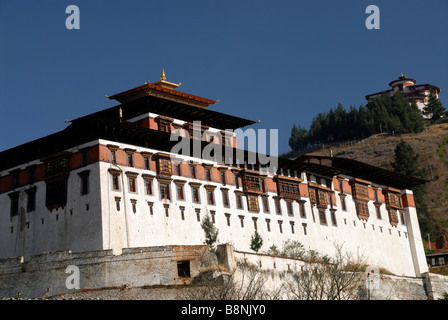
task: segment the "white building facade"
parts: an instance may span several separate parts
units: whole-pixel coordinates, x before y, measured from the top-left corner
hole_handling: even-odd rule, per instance
[[[389,85],[391,89],[367,95],[366,98],[367,101],[371,102],[375,100],[375,98],[379,97],[383,94],[387,94],[388,97],[392,98],[397,92],[401,92],[410,104],[414,100],[418,108],[422,111],[428,102],[429,96],[432,90],[437,98],[441,90],[439,87],[429,84],[417,84],[415,79],[408,78],[402,74],[395,80],[390,82]]]

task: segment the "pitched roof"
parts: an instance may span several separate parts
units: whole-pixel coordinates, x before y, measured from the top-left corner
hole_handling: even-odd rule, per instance
[[[232,130],[254,124],[256,121],[241,118],[203,108],[199,108],[168,100],[152,96],[145,96],[138,99],[125,103],[100,111],[76,119],[72,122],[79,122],[94,118],[108,119],[113,120],[119,120],[120,107],[122,111],[122,119],[125,121],[149,112],[165,116],[190,122],[197,121],[201,121],[201,124],[207,126],[224,130],[228,128]]]
[[[145,84],[108,97],[110,99],[116,100],[120,102],[127,102],[131,98],[140,94],[144,94],[151,95],[153,90],[154,91],[162,93],[167,97],[171,96],[181,98],[187,101],[189,100],[201,103],[205,107],[211,104],[214,104],[218,101],[204,98],[194,95],[185,93],[150,83],[145,83]]]

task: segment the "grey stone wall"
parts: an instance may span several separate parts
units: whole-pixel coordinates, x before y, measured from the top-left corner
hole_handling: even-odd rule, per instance
[[[198,274],[200,266],[196,263],[202,255],[209,249],[205,246],[164,246],[162,247],[151,247],[123,249],[122,255],[113,255],[111,250],[76,253],[71,253],[70,251],[54,252],[32,256],[29,261],[24,262],[21,257],[4,259],[0,260],[0,297],[14,297],[31,298],[46,297],[75,291],[78,289],[68,289],[66,282],[74,273],[66,271],[68,266],[76,266],[79,270],[79,288],[86,291],[103,288],[123,288],[130,287],[179,285],[188,282],[188,278],[178,277],[177,261],[190,261],[190,272],[193,277]]]
[[[229,270],[235,267],[237,261],[245,261],[264,269],[281,274],[290,273],[299,268],[303,261],[246,252],[233,251],[230,245],[219,246],[217,257],[209,253],[207,246],[167,246],[124,249],[121,255],[114,255],[111,250],[74,253],[67,251],[45,253],[33,256],[29,261],[24,261],[23,257],[0,259],[0,298],[65,299],[152,299],[184,299],[182,293],[194,277],[218,264]],[[381,274],[376,278],[365,277],[365,287],[359,289],[359,294],[362,299],[381,300],[428,300],[428,289],[434,299],[441,299],[444,292],[448,292],[448,277],[429,273],[430,286],[424,286],[424,279],[419,277],[406,277]],[[67,282],[75,274],[66,271],[68,266],[74,266],[79,269],[79,288],[67,288]],[[178,262],[186,261],[190,277],[179,276]],[[282,276],[271,278],[277,281],[282,281]]]

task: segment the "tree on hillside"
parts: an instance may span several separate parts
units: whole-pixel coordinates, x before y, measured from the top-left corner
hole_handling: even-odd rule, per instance
[[[412,112],[407,114],[409,115],[408,116],[410,121],[410,127],[412,128],[412,132],[416,133],[421,132],[423,131],[424,127],[424,120],[422,116],[422,113],[418,107],[414,98],[413,98],[410,104],[410,107]]]
[[[254,251],[257,252],[259,251],[263,244],[263,241],[261,237],[257,231],[256,229],[252,237],[251,238],[250,248]]]
[[[435,94],[431,89],[429,96],[427,105],[423,108],[423,114],[426,116],[430,116],[430,120],[431,124],[438,123],[445,112],[445,109],[440,101]]]
[[[204,231],[205,235],[205,243],[210,246],[210,251],[214,252],[216,248],[215,247],[216,242],[217,244],[219,230],[217,229],[213,223],[209,214],[207,214],[201,223],[201,226]]]
[[[297,143],[299,132],[298,134],[298,129],[295,123],[294,123],[293,127],[291,131],[291,135],[289,139],[288,143],[291,148],[291,149],[295,150],[298,148]]]
[[[293,150],[297,150],[305,147],[308,143],[308,133],[306,129],[301,127],[299,124],[298,128],[294,122],[294,125],[291,132],[291,136],[289,140],[289,145]]]
[[[396,145],[395,152],[394,162],[391,162],[394,171],[405,175],[424,178],[424,172],[418,168],[417,163],[419,156],[414,151],[411,145],[402,140]],[[414,197],[421,230],[422,239],[427,237],[425,236],[429,233],[434,240],[440,236],[440,231],[432,218],[425,202],[425,198],[426,190],[425,185],[420,185],[413,188]]]
[[[411,145],[402,140],[395,146],[395,154],[394,159],[395,161],[391,163],[393,169],[397,172],[405,175],[417,177],[422,177],[422,171],[418,168],[417,163],[419,157],[414,151]]]

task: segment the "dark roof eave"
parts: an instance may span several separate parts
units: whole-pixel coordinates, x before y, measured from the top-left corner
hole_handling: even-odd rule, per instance
[[[416,177],[408,176],[392,171],[378,167],[352,159],[336,157],[315,156],[309,155],[303,155],[295,160],[304,161],[310,158],[318,158],[332,161],[332,167],[336,170],[340,170],[351,176],[371,181],[380,184],[393,187],[397,187],[400,189],[408,189],[429,182],[427,180]]]
[[[206,109],[189,106],[179,102],[175,102],[155,97],[148,96],[93,113],[73,120],[75,122],[85,121],[94,118],[100,118],[118,120],[120,106],[122,110],[123,120],[127,120],[149,112],[150,112],[190,122],[199,121],[204,125],[224,130],[229,129],[233,130],[254,124],[256,121],[245,119]]]

